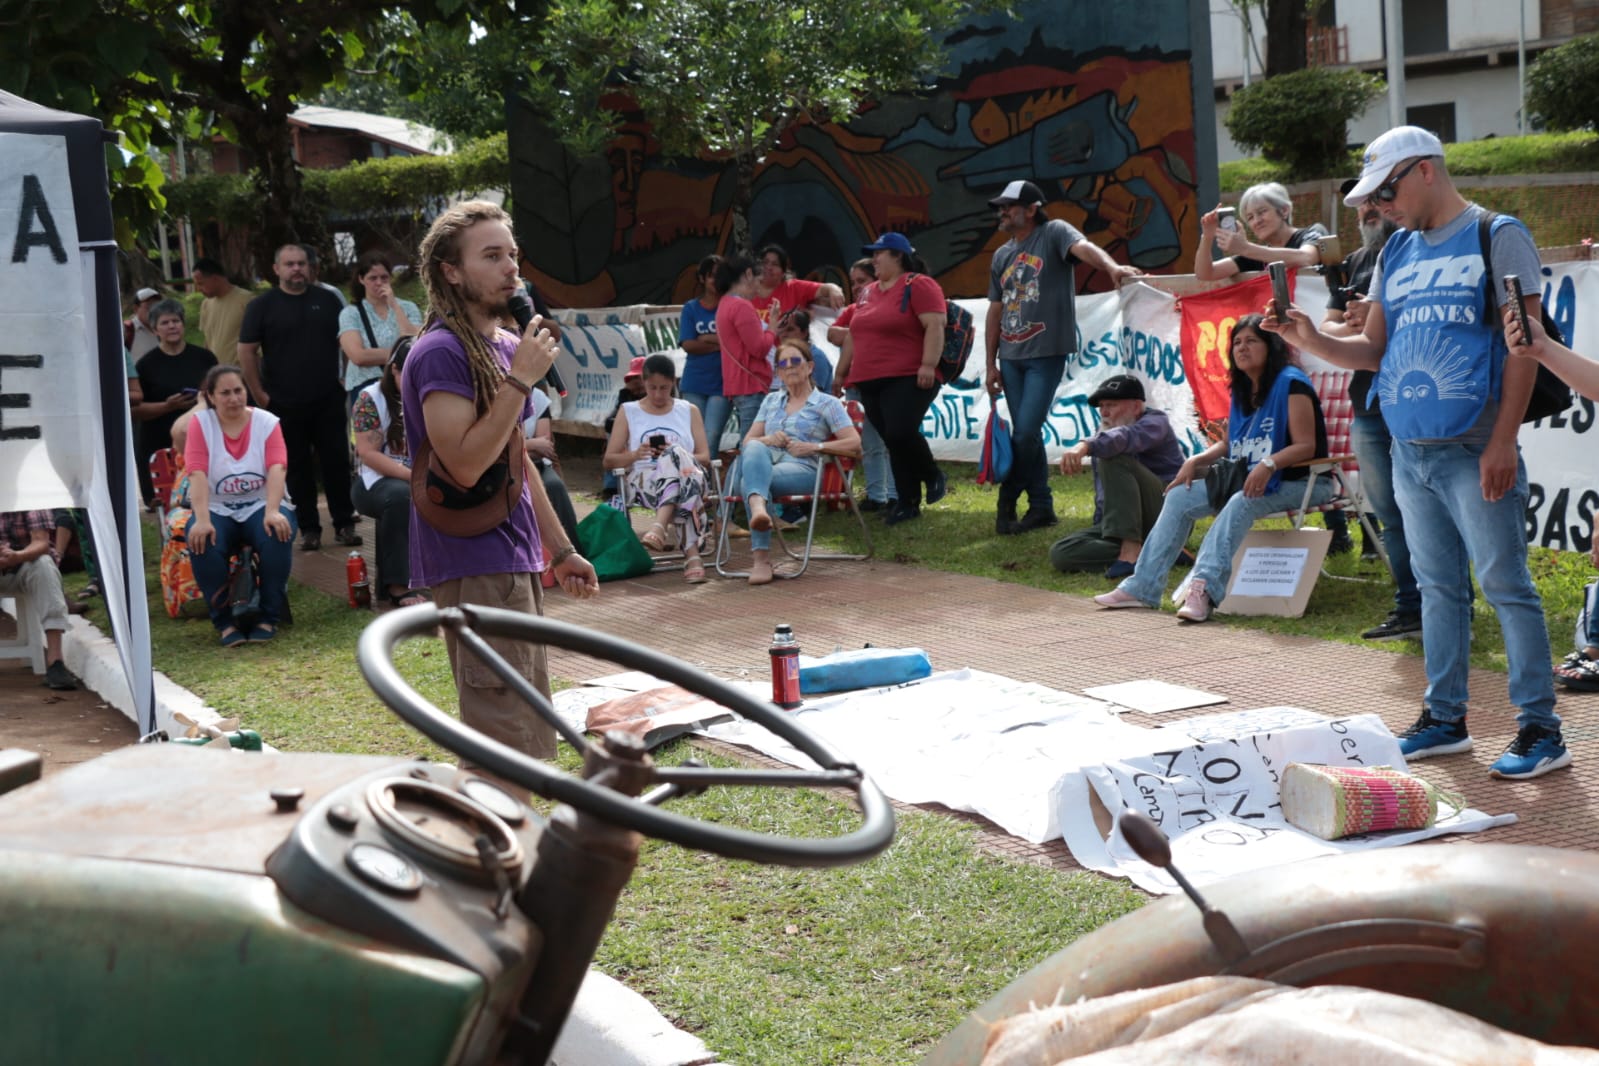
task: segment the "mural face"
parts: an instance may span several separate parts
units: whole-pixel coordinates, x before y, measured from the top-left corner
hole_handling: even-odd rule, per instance
[[[984,297],[992,253],[1004,240],[988,202],[1010,179],[1029,178],[1044,190],[1050,217],[1066,219],[1117,259],[1153,272],[1188,272],[1199,238],[1197,129],[1212,128],[1209,77],[1196,101],[1192,55],[1208,53],[1208,18],[1188,0],[1095,5],[1055,1],[1020,4],[1018,19],[978,18],[949,37],[949,70],[927,97],[896,96],[866,110],[846,125],[801,125],[790,132],[758,169],[748,223],[754,248],[773,242],[787,248],[799,275],[848,287],[847,268],[864,244],[886,229],[905,232],[950,296]],[[510,136],[516,229],[534,281],[557,304],[583,307],[684,301],[697,294],[694,271],[702,255],[728,252],[734,176],[731,164],[663,159],[636,114],[603,160],[575,162],[556,149],[526,110],[512,109]],[[1206,175],[1206,197],[1215,199],[1214,176]]]

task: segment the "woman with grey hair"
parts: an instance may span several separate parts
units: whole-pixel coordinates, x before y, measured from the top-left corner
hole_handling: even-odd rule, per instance
[[[187,343],[184,306],[177,300],[166,299],[154,304],[148,316],[158,340],[157,346],[138,359],[135,367],[142,395],[141,401],[132,407],[132,416],[138,424],[139,461],[136,465],[146,506],[154,500],[148,467],[151,454],[172,445],[171,429],[179,416],[193,407],[205,374],[219,362],[211,350]]]
[[[1253,185],[1242,194],[1237,209],[1254,240],[1248,239],[1239,224],[1237,215],[1221,215],[1221,206],[1201,217],[1202,237],[1196,253],[1194,272],[1201,281],[1221,281],[1241,273],[1263,270],[1268,262],[1282,261],[1295,268],[1317,265],[1321,260],[1317,241],[1328,233],[1319,223],[1296,229],[1292,223],[1293,205],[1285,187],[1276,182]],[[1213,245],[1221,251],[1223,258],[1213,258]]]

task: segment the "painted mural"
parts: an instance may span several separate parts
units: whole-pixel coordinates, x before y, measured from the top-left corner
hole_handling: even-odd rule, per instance
[[[979,18],[949,37],[950,70],[927,97],[892,97],[843,125],[799,125],[758,171],[748,222],[755,245],[781,244],[802,276],[839,282],[862,244],[886,229],[907,232],[948,295],[985,296],[991,252],[1001,243],[987,200],[1013,178],[1031,178],[1045,191],[1051,216],[1068,220],[1117,258],[1152,272],[1188,272],[1199,232],[1197,204],[1215,199],[1215,175],[1201,175],[1195,129],[1211,129],[1209,74],[1196,100],[1192,56],[1208,54],[1208,21],[1190,0],[1158,0],[1098,5],[1054,0],[1019,5],[1019,19]],[[627,126],[605,159],[573,160],[541,135],[530,113],[513,111],[510,122],[515,222],[532,277],[558,305],[585,307],[680,302],[694,295],[693,272],[701,256],[728,251],[732,169],[714,161],[663,159],[640,122]],[[1104,287],[1080,268],[1088,289]]]

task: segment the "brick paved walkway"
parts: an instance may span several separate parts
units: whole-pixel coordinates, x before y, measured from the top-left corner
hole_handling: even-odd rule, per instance
[[[604,585],[598,598],[580,605],[556,593],[546,600],[550,617],[641,640],[722,677],[765,677],[767,646],[774,623],[790,623],[808,654],[864,645],[926,648],[936,669],[972,667],[1073,692],[1092,686],[1151,677],[1226,695],[1231,702],[1208,709],[1213,712],[1289,704],[1329,714],[1376,713],[1397,733],[1418,714],[1424,678],[1420,657],[1213,624],[1184,626],[1167,613],[1100,610],[1087,598],[874,560],[861,563],[814,563],[806,577],[754,589],[736,579],[689,587],[675,571]],[[1559,706],[1575,767],[1532,782],[1500,782],[1487,777],[1487,767],[1515,735],[1504,675],[1472,671],[1474,753],[1423,761],[1413,768],[1440,788],[1464,794],[1471,805],[1490,813],[1515,812],[1518,824],[1449,840],[1593,848],[1599,845],[1599,820],[1588,818],[1589,796],[1599,797],[1599,744],[1592,711],[1599,695],[1565,697]],[[981,818],[970,818],[983,829],[985,846],[1023,860],[1076,869],[1062,842],[1038,846],[1009,837]],[[296,557],[295,578],[343,596],[343,554],[327,550]],[[576,682],[614,672],[615,668],[569,652],[551,651],[551,674]],[[1132,712],[1128,721],[1153,726],[1155,720]],[[372,523],[362,522],[369,560]]]

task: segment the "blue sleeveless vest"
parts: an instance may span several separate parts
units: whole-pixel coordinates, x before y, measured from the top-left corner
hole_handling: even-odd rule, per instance
[[[1284,447],[1289,441],[1289,392],[1291,383],[1297,381],[1309,387],[1311,383],[1307,375],[1297,367],[1287,366],[1280,371],[1260,407],[1246,418],[1235,399],[1231,405],[1228,424],[1229,438],[1229,456],[1246,458],[1250,467]],[[1281,471],[1274,471],[1268,481],[1265,493],[1275,492],[1281,480]]]
[[[1477,226],[1473,220],[1442,245],[1433,248],[1417,233],[1401,230],[1390,239],[1382,252],[1382,302],[1388,342],[1375,383],[1384,417],[1393,437],[1404,440],[1450,439],[1465,434],[1477,422],[1487,402],[1500,394],[1506,346],[1497,318],[1485,315],[1493,303],[1484,292],[1485,277]]]

